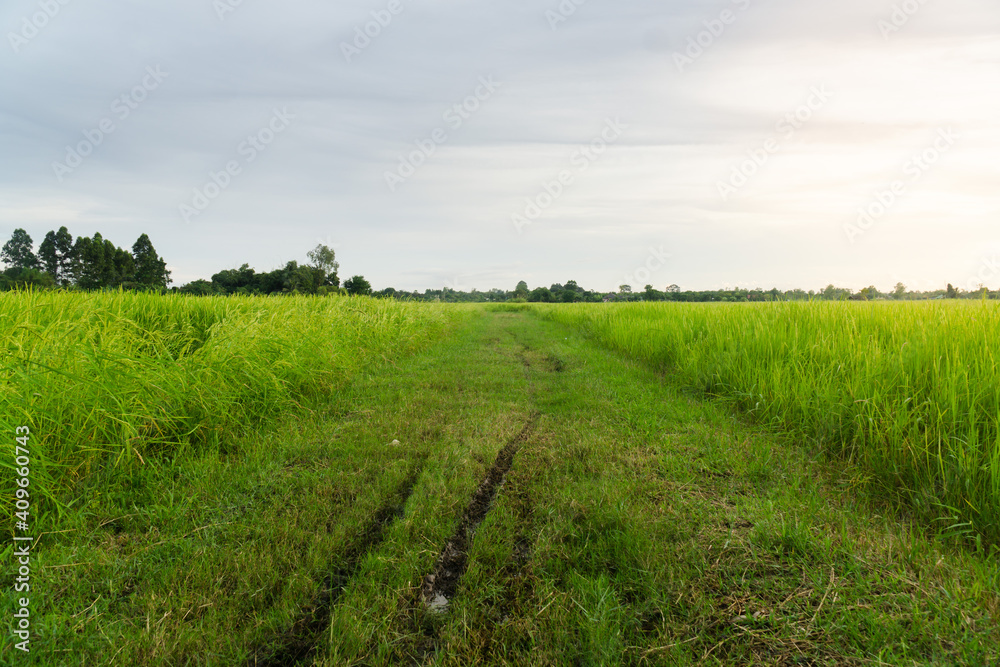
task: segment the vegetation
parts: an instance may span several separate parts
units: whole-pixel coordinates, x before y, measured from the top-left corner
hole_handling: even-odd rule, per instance
[[[244,297],[195,299],[191,297],[121,292],[86,294],[23,291],[0,294],[0,346],[5,352],[0,378],[0,421],[6,433],[24,424],[35,434],[35,491],[59,506],[72,507],[76,486],[108,467],[129,469],[161,454],[168,460],[206,448],[227,448],[233,439],[281,415],[332,395],[370,362],[415,350],[437,337],[452,316],[437,309],[383,301],[295,298],[276,300]],[[0,486],[7,517],[12,508],[13,478],[6,474]],[[0,464],[9,470],[14,456],[5,456]]]
[[[948,534],[1000,545],[1000,374],[989,343],[1000,329],[1000,309],[994,303],[885,304],[810,304],[680,307],[666,304],[631,304],[610,308],[548,308],[543,316],[581,328],[603,344],[664,369],[686,385],[726,397],[761,423],[774,425],[822,445],[838,457],[861,464],[883,489],[910,502],[922,517],[933,520]]]
[[[32,653],[16,661],[26,665],[539,665],[986,665],[1000,660],[1000,567],[987,554],[941,542],[917,524],[857,495],[854,468],[818,463],[799,442],[733,419],[727,405],[700,400],[657,369],[596,345],[577,326],[539,319],[525,303],[449,309],[368,299],[263,298],[187,299],[117,295],[124,316],[175,308],[178,323],[196,321],[199,307],[237,309],[191,354],[203,370],[188,385],[230,374],[252,388],[268,384],[267,376],[246,377],[241,355],[296,378],[333,352],[331,390],[291,412],[274,412],[251,428],[222,431],[198,444],[141,449],[144,463],[79,469],[76,504],[40,525]],[[23,303],[36,319],[53,310],[37,294]],[[96,371],[124,364],[139,372],[123,355],[104,355]],[[124,327],[105,303],[105,334]],[[86,357],[93,337],[77,337],[75,357]],[[128,354],[157,359],[153,342]],[[0,637],[3,659],[10,654],[9,633]],[[10,609],[10,574],[0,581]],[[110,406],[102,420],[131,411]],[[153,332],[171,330],[155,321],[142,323]],[[552,313],[587,307],[548,306]],[[42,439],[51,422],[32,431]],[[170,378],[166,361],[156,377]]]
[[[120,288],[135,290],[164,290],[170,281],[170,274],[163,259],[159,257],[147,235],[142,233],[130,252],[117,247],[98,233],[92,238],[79,237],[74,241],[66,227],[61,227],[58,232],[49,231],[35,255],[32,238],[22,229],[17,229],[0,252],[0,257],[8,267],[0,279],[0,289],[9,289],[29,285],[41,288],[60,286],[76,286],[85,290]]]
[[[992,292],[983,285],[969,292],[949,285],[944,289],[927,292],[910,291],[902,282],[885,294],[872,285],[857,292],[831,284],[819,291],[738,288],[702,291],[683,290],[675,284],[661,291],[648,283],[641,292],[623,284],[614,292],[585,289],[574,280],[530,289],[525,281],[519,281],[512,292],[494,288],[485,292],[474,289],[467,292],[448,287],[409,292],[389,287],[376,291],[362,275],[356,275],[345,281],[342,289],[334,250],[321,244],[307,253],[310,263],[303,265],[294,260],[273,271],[258,272],[245,263],[238,268],[222,270],[209,280],[199,279],[171,289],[179,293],[198,296],[296,294],[343,294],[419,301],[477,303],[528,302],[537,303],[656,302],[662,301],[685,302],[845,301],[956,299],[1000,299],[1000,291]],[[66,227],[56,232],[49,232],[35,254],[31,237],[22,229],[16,229],[0,254],[0,259],[9,266],[0,277],[0,291],[30,285],[37,288],[61,287],[94,290],[114,288],[163,291],[171,281],[165,261],[157,255],[147,235],[143,234],[129,252],[116,247],[98,233],[91,239],[80,237],[74,242]]]

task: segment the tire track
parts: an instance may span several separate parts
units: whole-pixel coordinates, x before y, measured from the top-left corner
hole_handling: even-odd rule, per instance
[[[343,565],[333,571],[324,579],[319,593],[308,608],[309,612],[298,618],[289,630],[272,645],[259,648],[247,663],[247,667],[285,667],[301,664],[313,656],[316,652],[318,640],[328,625],[330,612],[350,581],[356,574],[365,556],[381,544],[389,527],[398,519],[403,516],[405,505],[412,494],[424,465],[426,456],[415,468],[386,504],[379,509],[347,551]]]
[[[441,612],[446,611],[449,601],[454,598],[460,580],[467,568],[468,551],[475,531],[489,513],[493,502],[509,471],[520,447],[528,438],[534,429],[541,413],[535,412],[530,417],[518,435],[511,439],[498,455],[495,462],[473,496],[453,537],[447,542],[438,559],[434,571],[425,578],[421,594],[425,607],[432,611]]]

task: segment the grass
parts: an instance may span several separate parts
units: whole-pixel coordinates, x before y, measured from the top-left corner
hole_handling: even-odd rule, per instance
[[[128,293],[85,294],[33,292],[0,293],[0,346],[5,353],[0,375],[0,427],[11,434],[17,426],[29,426],[32,433],[32,489],[49,509],[61,509],[77,495],[78,485],[102,485],[107,469],[133,468],[152,455],[166,460],[208,447],[219,448],[275,418],[330,396],[372,363],[418,349],[439,337],[452,316],[442,310],[389,301],[329,298],[201,298]],[[13,470],[13,439],[0,445],[0,468]],[[0,484],[0,492],[6,500],[13,494],[13,476],[7,473]],[[11,503],[4,502],[5,515],[10,517]]]
[[[239,433],[222,433],[220,446],[189,447],[184,457],[149,456],[146,465],[102,468],[87,494],[63,518],[52,517],[36,547],[33,654],[13,657],[8,639],[0,638],[0,661],[29,665],[696,665],[985,665],[1000,661],[1000,568],[994,557],[942,541],[925,524],[900,518],[856,492],[860,472],[824,461],[797,440],[735,417],[729,404],[706,401],[649,364],[601,347],[579,329],[518,310],[459,309],[445,314],[447,336],[386,361],[376,355],[347,382],[306,409],[282,413]],[[463,543],[465,566],[444,612],[427,607],[423,592],[450,545]],[[467,526],[470,504],[490,472],[513,449],[513,462],[480,524]]]
[[[775,427],[822,446],[836,458],[861,465],[884,495],[904,500],[923,520],[935,522],[942,533],[980,545],[1000,545],[1000,371],[990,343],[1000,329],[1000,309],[995,302],[918,304],[786,303],[725,305],[625,304],[601,308],[574,306],[540,308],[542,316],[580,328],[602,344],[668,372],[680,382],[714,396],[724,397],[759,423]]]

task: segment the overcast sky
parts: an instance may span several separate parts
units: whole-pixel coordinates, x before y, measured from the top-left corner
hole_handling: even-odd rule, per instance
[[[38,241],[64,224],[74,236],[100,233],[125,248],[146,232],[180,284],[244,263],[269,271],[323,243],[336,247],[342,277],[363,273],[376,288],[511,288],[522,278],[532,287],[573,279],[592,289],[678,284],[681,288],[875,286],[888,291],[897,281],[919,288],[1000,286],[1000,10],[995,0],[721,0],[506,0],[487,3],[452,0],[302,0],[288,4],[261,0],[5,0],[0,15],[0,237],[22,226]]]

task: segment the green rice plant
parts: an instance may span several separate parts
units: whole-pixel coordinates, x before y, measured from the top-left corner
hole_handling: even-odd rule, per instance
[[[462,310],[368,298],[308,297],[194,297],[117,292],[90,293],[20,291],[0,293],[0,433],[0,467],[8,471],[14,468],[15,427],[30,427],[31,481],[34,496],[71,503],[65,493],[96,471],[145,464],[149,456],[178,457],[186,447],[220,447],[259,424],[285,412],[303,408],[346,385],[360,371],[374,363],[412,351],[440,337]],[[12,511],[13,475],[5,473],[0,488],[5,513]]]
[[[910,501],[925,517],[948,520],[944,524],[1000,543],[1000,378],[995,351],[1000,340],[1000,307],[992,303],[812,303],[724,304],[634,303],[630,304],[537,306],[542,316],[581,328],[605,345],[670,371],[683,383],[730,400],[757,420],[821,444],[835,455],[864,467],[886,492]]]

